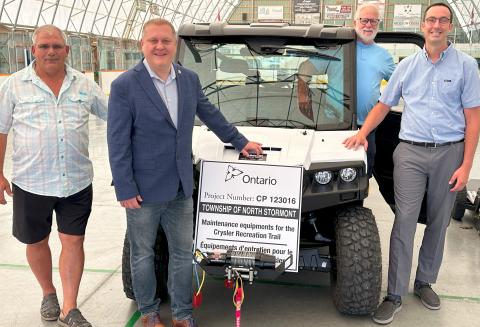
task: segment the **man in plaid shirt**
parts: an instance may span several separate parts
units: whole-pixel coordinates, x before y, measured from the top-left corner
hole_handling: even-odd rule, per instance
[[[93,169],[88,154],[88,117],[92,113],[105,121],[107,114],[106,98],[98,86],[82,74],[65,64],[69,51],[64,32],[52,25],[45,25],[34,31],[32,52],[36,59],[26,68],[10,76],[0,87],[0,204],[6,204],[5,194],[13,197],[13,234],[20,242],[25,243],[27,260],[42,289],[43,299],[40,310],[42,320],[57,320],[60,326],[92,327],[90,323],[83,317],[77,307],[77,297],[84,264],[84,252],[83,247],[85,230],[91,210]],[[59,268],[63,291],[63,305],[61,311],[52,280],[52,257],[48,241],[51,229],[53,210],[56,215],[59,236],[62,246],[59,262]],[[13,138],[13,155],[12,188],[2,172],[6,152],[7,136],[11,129]]]

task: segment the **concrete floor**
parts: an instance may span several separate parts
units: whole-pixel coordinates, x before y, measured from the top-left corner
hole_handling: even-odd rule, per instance
[[[121,326],[139,326],[135,303],[124,297],[121,279],[121,257],[125,225],[124,212],[115,200],[108,163],[105,136],[105,124],[95,119],[91,120],[91,134],[90,153],[95,170],[93,210],[87,230],[85,243],[86,261],[79,297],[79,306],[83,313],[96,327]],[[403,299],[404,307],[390,326],[480,326],[478,315],[480,311],[480,237],[472,225],[472,213],[468,213],[461,224],[453,220],[448,231],[443,265],[435,288],[442,298],[442,309],[438,311],[427,310],[411,293]],[[370,326],[375,325],[369,317],[350,317],[339,314],[333,306],[330,295],[329,278],[327,274],[301,273],[285,275],[275,283],[258,283],[245,289],[246,295],[242,311],[242,326]],[[55,323],[42,322],[39,315],[41,292],[26,262],[24,246],[11,236],[11,220],[12,208],[11,201],[0,209],[0,303],[2,315],[0,326],[55,326]],[[203,305],[193,313],[202,327],[215,327],[234,326],[234,308],[231,301],[231,290],[224,289],[222,281],[208,277],[203,294]],[[374,181],[371,186],[371,193],[364,205],[371,208],[376,216],[381,238],[383,258],[383,282],[382,291],[386,291],[386,278],[388,258],[388,242],[394,216],[379,194],[377,186]],[[55,263],[57,262],[60,248],[58,238],[55,232],[51,234],[51,245]],[[471,178],[480,178],[480,153],[478,149]],[[417,255],[424,228],[419,225],[415,246],[415,255]],[[9,145],[4,172],[9,176],[11,167]],[[170,319],[168,303],[161,306],[164,320]],[[54,271],[54,279],[61,296],[58,271]]]

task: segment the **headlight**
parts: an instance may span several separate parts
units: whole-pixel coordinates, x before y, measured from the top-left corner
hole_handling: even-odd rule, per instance
[[[357,170],[354,168],[345,168],[340,170],[340,175],[341,179],[345,182],[350,182],[354,181],[357,175]]]
[[[324,185],[328,184],[332,179],[333,174],[332,173],[331,171],[318,171],[320,172],[316,172],[314,176],[317,183]]]

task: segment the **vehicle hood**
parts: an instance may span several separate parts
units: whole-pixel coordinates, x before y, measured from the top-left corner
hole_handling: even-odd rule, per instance
[[[347,137],[354,135],[357,131],[317,131],[305,129],[295,129],[260,127],[238,127],[240,132],[251,141],[259,142],[267,155],[266,161],[254,161],[254,163],[276,165],[303,166],[308,171],[312,163],[327,162],[362,161],[366,162],[366,152],[362,146],[354,150],[346,149],[342,143]],[[215,134],[205,126],[194,126],[192,148],[195,165],[201,160],[232,162],[239,162],[239,152],[232,148],[230,144],[225,144],[218,139]]]

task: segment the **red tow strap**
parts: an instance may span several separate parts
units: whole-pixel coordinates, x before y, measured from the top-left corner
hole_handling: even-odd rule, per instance
[[[242,280],[240,276],[237,276],[234,293],[233,296],[233,302],[236,309],[235,314],[235,325],[236,327],[240,327],[241,319],[241,306],[242,304],[244,299],[243,284]]]
[[[243,289],[241,288],[239,288],[236,293],[235,297],[236,307],[235,317],[236,321],[236,327],[240,327],[241,317],[241,307],[243,300]]]

